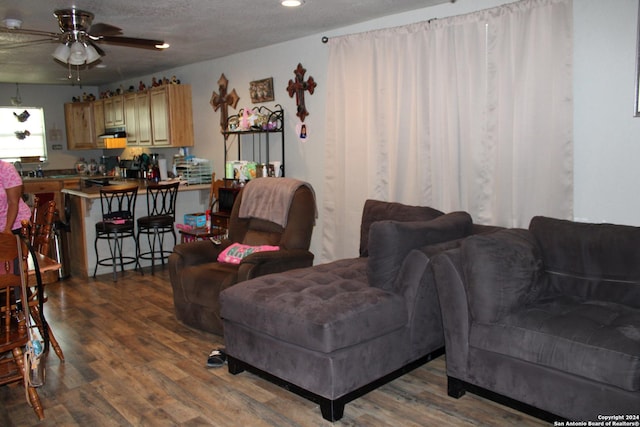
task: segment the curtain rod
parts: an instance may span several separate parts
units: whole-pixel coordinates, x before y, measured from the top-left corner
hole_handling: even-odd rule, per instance
[[[329,37],[325,36],[322,36],[321,40],[323,44],[325,44],[329,41]],[[427,23],[431,23],[431,22],[436,20],[439,18],[432,18],[428,20],[427,19]],[[456,0],[451,0],[451,3],[455,3]]]

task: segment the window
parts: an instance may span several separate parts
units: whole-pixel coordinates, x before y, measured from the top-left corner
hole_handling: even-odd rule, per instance
[[[18,160],[22,157],[36,157],[41,161],[45,161],[47,156],[44,119],[44,112],[42,108],[26,107],[0,107],[0,158],[4,160],[12,162]]]

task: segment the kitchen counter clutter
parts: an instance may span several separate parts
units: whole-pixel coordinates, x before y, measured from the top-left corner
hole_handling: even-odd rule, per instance
[[[102,219],[100,200],[100,185],[89,186],[83,185],[76,188],[65,188],[61,190],[68,200],[69,222],[71,229],[69,237],[69,248],[73,256],[70,261],[69,269],[72,276],[86,278],[92,275],[96,262],[94,246],[95,236],[95,224]],[[196,185],[179,185],[176,209],[176,222],[181,222],[185,214],[206,210],[209,197],[210,184],[200,184]],[[137,184],[139,188],[135,211],[135,218],[147,215],[147,208],[146,197],[148,181],[139,179],[119,179],[110,181],[117,185],[126,185]],[[123,254],[131,256],[136,252],[132,244],[123,248]],[[111,269],[104,266],[98,266],[97,275],[110,273]],[[149,260],[140,260],[143,268],[151,265]],[[171,244],[171,237],[165,241],[165,245]],[[133,264],[124,268],[133,268]]]
[[[146,188],[150,185],[150,181],[143,179],[129,179],[109,177],[99,177],[88,177],[84,179],[79,188],[69,188],[62,191],[64,193],[88,199],[95,199],[100,197],[100,188],[107,185],[111,186],[118,185],[132,185],[136,184],[138,187],[138,199],[145,203],[145,200],[140,199],[140,195],[146,195]],[[207,190],[207,198],[210,188],[210,184],[199,184],[193,185],[181,184],[178,190],[179,192],[201,190]],[[174,181],[160,181],[160,183],[168,183]]]

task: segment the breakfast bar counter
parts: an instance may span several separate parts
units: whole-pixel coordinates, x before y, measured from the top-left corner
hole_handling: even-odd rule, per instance
[[[78,189],[62,189],[61,192],[65,195],[69,217],[67,219],[70,226],[70,232],[68,237],[69,255],[70,253],[69,268],[71,276],[85,278],[92,276],[96,263],[96,258],[94,246],[95,236],[95,224],[102,219],[100,200],[100,186],[92,186]],[[197,184],[195,185],[180,185],[178,192],[176,207],[176,223],[182,223],[185,214],[197,212],[204,212],[209,200],[210,184]],[[123,179],[108,184],[125,185],[138,185],[138,195],[136,203],[135,218],[147,215],[146,191],[147,181],[134,179]],[[124,255],[135,256],[135,249],[133,243],[125,242],[123,250]],[[110,267],[98,266],[97,275],[106,274],[112,271]],[[140,260],[142,267],[150,266],[150,260]],[[99,246],[99,251],[108,251],[108,248]],[[132,264],[124,268],[133,268]],[[166,243],[172,242],[170,237]],[[143,240],[142,245],[147,243]]]

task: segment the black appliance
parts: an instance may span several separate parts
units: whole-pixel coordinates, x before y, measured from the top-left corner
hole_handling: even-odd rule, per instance
[[[109,174],[111,172],[118,166],[119,157],[117,156],[102,156],[100,160],[101,163],[105,165],[105,173]]]
[[[123,178],[132,178],[136,179],[139,178],[143,178],[143,175],[141,167],[140,161],[136,159],[132,160],[121,160],[120,165],[121,171],[123,175]]]
[[[110,176],[104,177],[96,176],[94,177],[86,178],[82,179],[82,184],[84,187],[88,187],[99,186],[97,187],[109,186],[111,181],[113,180],[113,177],[108,177]]]

